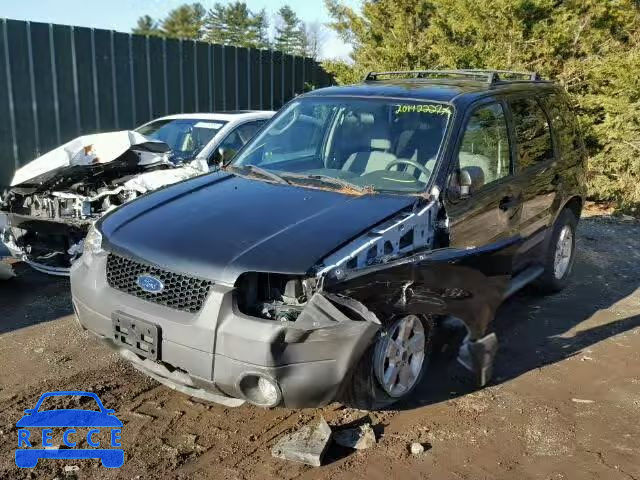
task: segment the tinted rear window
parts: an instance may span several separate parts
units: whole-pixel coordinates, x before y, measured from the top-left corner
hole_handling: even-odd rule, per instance
[[[518,169],[522,170],[528,167],[544,161],[553,158],[553,147],[548,119],[545,113],[535,99],[527,98],[509,100],[510,107],[512,111],[518,155]]]
[[[575,116],[572,110],[567,97],[561,94],[552,94],[544,97],[543,102],[551,120],[551,124],[561,152],[568,153],[573,150],[580,149],[582,145]]]

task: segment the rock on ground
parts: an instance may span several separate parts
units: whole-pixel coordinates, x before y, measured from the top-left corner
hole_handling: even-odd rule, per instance
[[[317,426],[307,425],[288,435],[283,436],[272,449],[272,455],[277,458],[304,463],[313,466],[320,466],[325,452],[331,438],[331,430],[324,418],[322,418]]]
[[[333,439],[338,445],[359,450],[370,448],[376,444],[376,437],[372,427],[368,423],[357,427],[340,430],[333,433]]]
[[[421,443],[415,442],[411,444],[410,448],[411,454],[416,456],[421,454],[424,453],[424,447]]]

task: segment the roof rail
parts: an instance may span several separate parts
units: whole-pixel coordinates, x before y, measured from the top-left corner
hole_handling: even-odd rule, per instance
[[[506,70],[472,69],[461,69],[459,70],[421,70],[368,72],[363,81],[378,81],[380,76],[391,77],[420,78],[438,77],[463,78],[473,78],[483,80],[489,85],[493,85],[497,83],[516,82],[545,82],[537,72],[522,72]]]

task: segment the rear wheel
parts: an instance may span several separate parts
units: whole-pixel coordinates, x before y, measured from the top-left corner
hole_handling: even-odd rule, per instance
[[[557,292],[565,288],[568,282],[575,258],[575,233],[578,220],[575,216],[573,212],[568,209],[564,209],[559,216],[554,225],[549,244],[545,253],[544,264],[544,272],[536,282],[536,286],[544,292]]]
[[[433,319],[415,315],[407,315],[393,319],[371,347],[365,353],[354,370],[353,375],[342,396],[342,402],[355,408],[370,410],[381,409],[409,396],[421,380],[427,367],[431,352],[434,324]]]

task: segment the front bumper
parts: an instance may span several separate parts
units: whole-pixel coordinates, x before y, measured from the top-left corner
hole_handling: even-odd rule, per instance
[[[55,259],[47,259],[47,254],[42,258],[36,257],[17,241],[12,228],[19,229],[23,231],[35,231],[50,232],[60,235],[70,235],[72,231],[77,239],[82,238],[91,222],[66,224],[64,222],[0,212],[0,239],[12,256],[26,263],[36,270],[46,274],[57,276],[69,276],[71,270],[67,265],[71,263],[75,257],[71,256],[66,248],[61,249],[51,246],[49,252]]]
[[[243,392],[242,379],[248,376],[260,376],[273,380],[281,393],[279,405],[296,408],[322,406],[335,399],[352,366],[356,363],[373,340],[379,325],[372,322],[349,319],[326,300],[318,303],[323,308],[313,308],[304,320],[293,323],[284,323],[247,316],[239,312],[236,306],[232,286],[213,284],[201,311],[195,314],[183,312],[137,298],[109,287],[106,280],[106,256],[95,256],[89,268],[81,259],[72,266],[71,283],[74,307],[81,325],[98,335],[120,351],[135,367],[167,385],[193,396],[234,406],[245,400],[253,401]],[[158,325],[161,332],[161,359],[156,362],[144,359],[114,342],[112,331],[112,315],[116,312]]]

